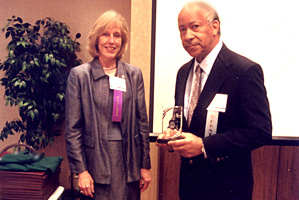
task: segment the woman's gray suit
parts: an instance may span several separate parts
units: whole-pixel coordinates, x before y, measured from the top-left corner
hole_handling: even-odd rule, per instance
[[[96,58],[92,62],[83,64],[72,69],[68,78],[66,94],[66,130],[67,152],[71,170],[75,173],[79,173],[87,169],[96,183],[105,184],[110,184],[111,172],[110,159],[107,148],[108,140],[108,124],[111,123],[111,110],[109,106],[103,109],[99,105],[112,105],[109,101],[109,78],[104,72]],[[126,83],[126,92],[123,93],[122,118],[120,125],[122,136],[124,158],[127,171],[127,182],[136,181],[140,179],[140,168],[150,169],[149,145],[148,140],[149,132],[144,93],[144,85],[141,70],[126,63],[118,61],[117,66],[117,76],[125,79]]]

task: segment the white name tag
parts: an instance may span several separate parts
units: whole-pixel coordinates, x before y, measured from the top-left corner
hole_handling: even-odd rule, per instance
[[[205,132],[205,137],[207,137],[216,134],[217,130],[218,120],[219,112],[225,112],[226,110],[227,101],[228,95],[226,94],[216,94],[214,98],[210,104],[207,109],[208,112],[207,113],[206,123]]]
[[[228,95],[226,94],[216,94],[214,98],[208,107],[207,110],[210,110],[220,112],[225,112],[226,110],[227,101]]]
[[[126,92],[126,83],[124,78],[121,78],[112,76],[110,77],[109,78],[110,89],[114,90],[118,90],[121,91]]]

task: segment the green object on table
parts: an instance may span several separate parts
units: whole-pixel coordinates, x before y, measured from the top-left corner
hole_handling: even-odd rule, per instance
[[[16,152],[18,153],[6,154],[4,156],[0,157],[0,170],[13,171],[44,171],[48,171],[54,173],[59,166],[63,159],[62,157],[58,156],[45,156],[42,154],[30,153],[20,152]]]

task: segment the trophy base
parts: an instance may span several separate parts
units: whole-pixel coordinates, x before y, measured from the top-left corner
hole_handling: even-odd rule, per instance
[[[150,133],[149,136],[149,141],[152,142],[156,142],[159,134],[161,133]]]
[[[157,143],[163,144],[167,144],[169,141],[173,141],[181,139],[184,139],[184,137],[180,135],[178,136],[167,138],[161,138],[157,139]]]

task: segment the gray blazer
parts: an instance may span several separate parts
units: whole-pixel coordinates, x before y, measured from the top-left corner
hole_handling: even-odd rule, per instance
[[[108,124],[111,120],[111,112],[107,109],[99,109],[100,104],[109,105],[109,79],[101,67],[96,58],[92,62],[86,63],[76,67],[71,70],[67,81],[66,98],[66,136],[67,154],[72,172],[77,173],[88,170],[96,183],[106,184],[110,184],[111,168],[107,149],[108,139]],[[140,179],[140,169],[143,168],[149,169],[151,167],[149,153],[149,132],[144,93],[144,85],[142,73],[140,69],[118,60],[118,68],[117,75],[126,79],[126,90],[123,94],[122,119],[120,125],[122,134],[125,159],[129,183]]]

